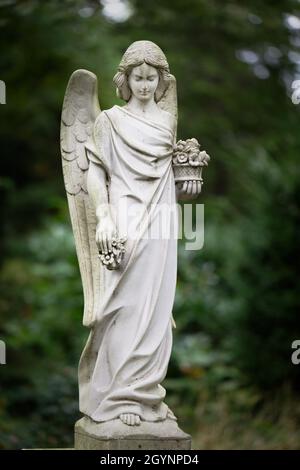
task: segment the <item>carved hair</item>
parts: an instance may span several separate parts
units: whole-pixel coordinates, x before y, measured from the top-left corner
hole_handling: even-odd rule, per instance
[[[157,69],[159,76],[159,82],[155,94],[155,100],[157,103],[161,99],[169,85],[170,78],[169,67],[166,57],[161,49],[154,43],[150,41],[136,41],[130,45],[124,54],[118,68],[118,71],[112,80],[116,86],[116,90],[117,96],[125,101],[129,101],[131,95],[131,91],[128,82],[128,78],[133,68],[142,64],[145,63]]]

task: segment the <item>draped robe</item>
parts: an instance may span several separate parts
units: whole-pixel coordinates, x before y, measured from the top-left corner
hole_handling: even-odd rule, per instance
[[[119,235],[127,236],[125,256],[119,269],[110,271],[105,269],[105,287],[101,307],[80,360],[79,369],[79,391],[80,411],[97,422],[107,421],[118,417],[123,413],[135,413],[144,421],[161,421],[167,418],[177,419],[164,401],[166,392],[161,383],[166,375],[172,347],[172,311],[175,294],[177,271],[177,254],[178,220],[174,177],[172,167],[172,152],[174,136],[170,126],[143,118],[120,106],[115,106],[100,113],[95,123],[94,134],[97,153],[89,156],[90,160],[106,169],[109,176],[108,196],[110,205],[116,209],[116,222]],[[129,218],[128,213],[137,208],[146,210],[134,211],[135,217]]]

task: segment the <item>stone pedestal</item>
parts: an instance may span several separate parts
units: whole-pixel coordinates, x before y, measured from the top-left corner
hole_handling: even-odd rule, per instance
[[[155,423],[142,421],[140,425],[136,426],[129,426],[123,423],[120,419],[116,419],[101,423],[94,422],[89,417],[84,417],[75,423],[75,449],[78,450],[191,450],[191,436],[183,432],[178,426],[176,421],[168,419],[164,421]]]

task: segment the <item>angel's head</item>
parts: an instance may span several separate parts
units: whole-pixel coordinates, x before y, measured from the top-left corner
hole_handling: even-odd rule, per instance
[[[169,66],[166,57],[160,48],[154,43],[150,41],[137,41],[130,45],[124,54],[121,61],[116,74],[113,79],[117,89],[117,96],[128,102],[135,89],[138,90],[138,82],[143,76],[148,76],[148,91],[141,91],[139,99],[148,98],[148,94],[154,93],[154,98],[157,103],[161,99],[169,85],[171,77],[169,73]]]

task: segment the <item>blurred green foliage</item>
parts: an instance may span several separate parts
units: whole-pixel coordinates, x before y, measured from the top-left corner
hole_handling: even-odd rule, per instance
[[[299,302],[299,215],[300,183],[298,157],[300,152],[299,109],[291,100],[291,82],[299,77],[299,57],[300,35],[299,2],[295,0],[270,1],[173,0],[130,0],[131,13],[127,19],[109,16],[108,2],[70,0],[45,2],[36,0],[0,0],[0,78],[6,82],[7,104],[1,106],[1,195],[0,338],[7,343],[7,365],[0,368],[0,448],[72,446],[73,423],[78,416],[76,367],[88,331],[81,326],[83,299],[62,177],[59,150],[59,130],[62,101],[69,75],[77,68],[86,68],[98,74],[100,103],[103,110],[116,103],[112,79],[123,51],[135,39],[148,39],[158,43],[167,54],[172,73],[177,77],[179,105],[178,138],[197,137],[213,159],[206,173],[204,191],[197,202],[205,204],[205,243],[202,251],[185,251],[183,242],[179,243],[178,282],[174,312],[178,329],[174,331],[174,348],[166,382],[168,402],[181,419],[181,423],[196,436],[198,445],[208,448],[242,446],[288,448],[297,448],[296,429],[300,413],[293,400],[299,386],[299,368],[291,363],[291,342],[300,337]],[[245,434],[245,439],[223,439],[227,431],[229,436]],[[275,432],[276,424],[280,424],[281,434]]]

